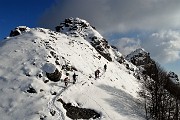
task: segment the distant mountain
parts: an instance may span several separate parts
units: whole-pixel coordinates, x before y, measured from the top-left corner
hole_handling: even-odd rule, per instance
[[[146,52],[143,48],[138,48],[140,49],[137,49],[129,54],[129,55],[126,56],[126,59],[131,62],[137,66],[140,66],[145,65],[149,63],[151,59],[150,58],[150,53]]]
[[[124,59],[121,53],[115,48],[110,46],[106,40],[86,21],[78,18],[69,18],[56,27],[56,32],[48,29],[40,28],[30,28],[23,26],[18,27],[11,31],[10,36],[0,42],[0,114],[1,120],[68,120],[75,119],[118,120],[144,120],[145,116],[144,107],[138,93],[141,89],[141,84],[135,75],[139,70],[136,66]],[[100,71],[99,77],[94,75],[96,70]],[[103,69],[105,64],[107,65],[107,70]],[[66,87],[64,80],[67,80]]]
[[[168,120],[172,119],[173,120],[179,120],[180,118],[180,114],[179,105],[180,95],[179,90],[180,92],[180,86],[178,76],[173,72],[168,72],[162,68],[159,63],[155,61],[151,58],[149,53],[144,50],[144,49],[141,48],[134,51],[128,55],[127,54],[126,59],[138,67],[139,69],[134,76],[141,82],[143,87],[142,88],[139,93],[140,96],[144,98],[144,103],[146,114],[146,119],[153,119],[158,120],[156,119],[163,120]]]
[[[140,49],[136,49],[136,50],[131,52],[130,54],[125,57],[126,59],[127,60],[137,66],[142,66],[140,67],[144,68],[145,71],[142,72],[144,72],[148,75],[154,79],[153,76],[153,75],[157,74],[154,72],[159,72],[156,69],[156,68],[158,65],[158,63],[150,57],[150,53],[149,53],[142,48],[138,48]],[[168,75],[169,79],[175,84],[179,84],[179,80],[177,74],[176,74],[173,72],[169,72]]]

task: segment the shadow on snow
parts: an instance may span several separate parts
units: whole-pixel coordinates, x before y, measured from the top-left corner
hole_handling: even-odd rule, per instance
[[[129,94],[121,90],[110,86],[104,85],[99,85],[101,86],[97,86],[104,90],[108,92],[108,94],[114,97],[107,99],[105,99],[106,102],[110,104],[110,106],[114,107],[114,108],[119,114],[127,116],[138,117],[140,119],[141,117],[141,119],[145,118],[145,114],[143,113],[145,113],[143,106],[138,100],[134,98]]]

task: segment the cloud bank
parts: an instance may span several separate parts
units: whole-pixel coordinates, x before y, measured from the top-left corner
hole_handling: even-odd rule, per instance
[[[151,31],[171,28],[171,29],[180,27],[180,6],[180,1],[178,0],[122,0],[57,0],[55,4],[44,13],[39,22],[40,26],[49,28],[53,28],[67,17],[79,17],[86,20],[95,26],[103,33],[118,32],[125,32],[137,30],[146,30]]]
[[[144,48],[150,52],[155,59],[162,63],[174,62],[178,60],[180,60],[180,31],[168,30],[164,31],[162,31],[154,33],[147,37],[141,43]]]
[[[139,39],[129,38],[119,38],[121,39],[114,40],[110,43],[114,45],[118,48],[118,49],[123,55],[127,55],[133,51],[141,47],[140,44],[140,40]]]
[[[137,39],[133,38],[121,38],[113,41],[112,44],[116,45],[116,46],[122,53],[122,54],[126,55],[135,50],[138,48],[142,47],[149,52],[150,52],[151,56],[160,63],[163,64],[171,63],[174,62],[178,62],[176,61],[180,60],[180,31],[176,30],[163,30],[161,31],[152,33],[143,37],[139,36],[141,37]]]
[[[176,60],[180,59],[179,51],[180,51],[180,38],[180,32],[174,30],[180,28],[180,0],[57,0],[55,4],[48,9],[44,14],[39,21],[39,25],[42,27],[54,29],[55,26],[59,25],[60,22],[69,17],[78,17],[87,20],[91,24],[97,28],[97,30],[101,32],[101,34],[106,35],[116,33],[124,33],[129,34],[127,33],[137,31],[140,33],[148,33],[148,35],[142,38],[128,38],[128,36],[125,38],[119,38],[114,42],[122,53],[126,54],[135,49],[141,46],[151,53],[151,57],[152,56],[161,62],[161,61],[165,63],[170,62],[176,61]]]

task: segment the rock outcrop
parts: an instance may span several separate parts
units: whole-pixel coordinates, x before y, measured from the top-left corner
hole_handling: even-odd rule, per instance
[[[56,100],[60,102],[64,105],[63,106],[66,110],[66,115],[70,118],[74,120],[75,118],[75,120],[78,119],[93,119],[100,118],[100,114],[93,110],[84,108],[80,108],[75,106],[72,106],[71,103],[66,103],[61,99]]]
[[[57,32],[61,32],[71,36],[78,37],[82,37],[86,40],[90,42],[93,47],[105,58],[109,61],[112,61],[112,57],[109,51],[109,50],[111,47],[108,43],[108,41],[101,36],[87,21],[77,18],[68,18],[63,22],[59,24],[61,25],[57,26],[56,25],[56,30]]]
[[[26,32],[30,30],[30,28],[25,26],[18,26],[20,27],[16,27],[13,31],[12,29],[9,36],[12,37],[19,35],[24,32]]]
[[[54,82],[58,82],[60,79],[62,75],[61,71],[60,73],[59,71],[54,64],[50,63],[46,63],[43,67],[43,69],[46,73],[47,78],[52,81]]]

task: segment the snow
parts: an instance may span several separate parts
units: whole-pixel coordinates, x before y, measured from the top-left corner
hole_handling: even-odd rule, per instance
[[[43,67],[43,70],[48,73],[54,73],[56,69],[56,66],[54,64],[50,63],[46,63]]]
[[[76,106],[83,108],[90,108],[101,114],[100,120],[144,120],[144,110],[137,92],[139,91],[141,86],[137,79],[133,76],[133,72],[126,68],[125,64],[120,64],[116,61],[109,62],[97,52],[94,47],[92,47],[90,43],[82,37],[73,37],[60,33],[41,28],[34,28],[17,36],[6,39],[0,42],[0,114],[1,120],[37,120],[43,117],[47,120],[71,120],[66,116],[66,112],[61,103],[56,100],[60,98],[67,103],[69,102]],[[62,72],[62,76],[60,81],[56,82],[48,81],[50,82],[45,82],[47,79],[45,72],[52,73],[55,69],[56,68]],[[77,71],[70,71],[62,70],[62,65],[67,65],[75,67]],[[67,71],[69,74],[70,81],[66,89],[63,80],[66,76]],[[98,69],[100,70],[100,78],[95,80],[94,75],[94,71]],[[78,75],[76,84],[72,84],[72,76],[74,72]],[[26,92],[29,86],[32,86],[37,92],[36,94]],[[53,117],[49,112],[53,110],[57,112]],[[106,73],[103,68],[104,64],[108,64]],[[56,91],[57,95],[51,95]],[[112,49],[110,54],[114,54]],[[60,65],[55,64],[58,61]],[[136,67],[129,63],[132,67]],[[93,34],[100,34],[96,32]],[[100,60],[98,56],[101,56]]]

